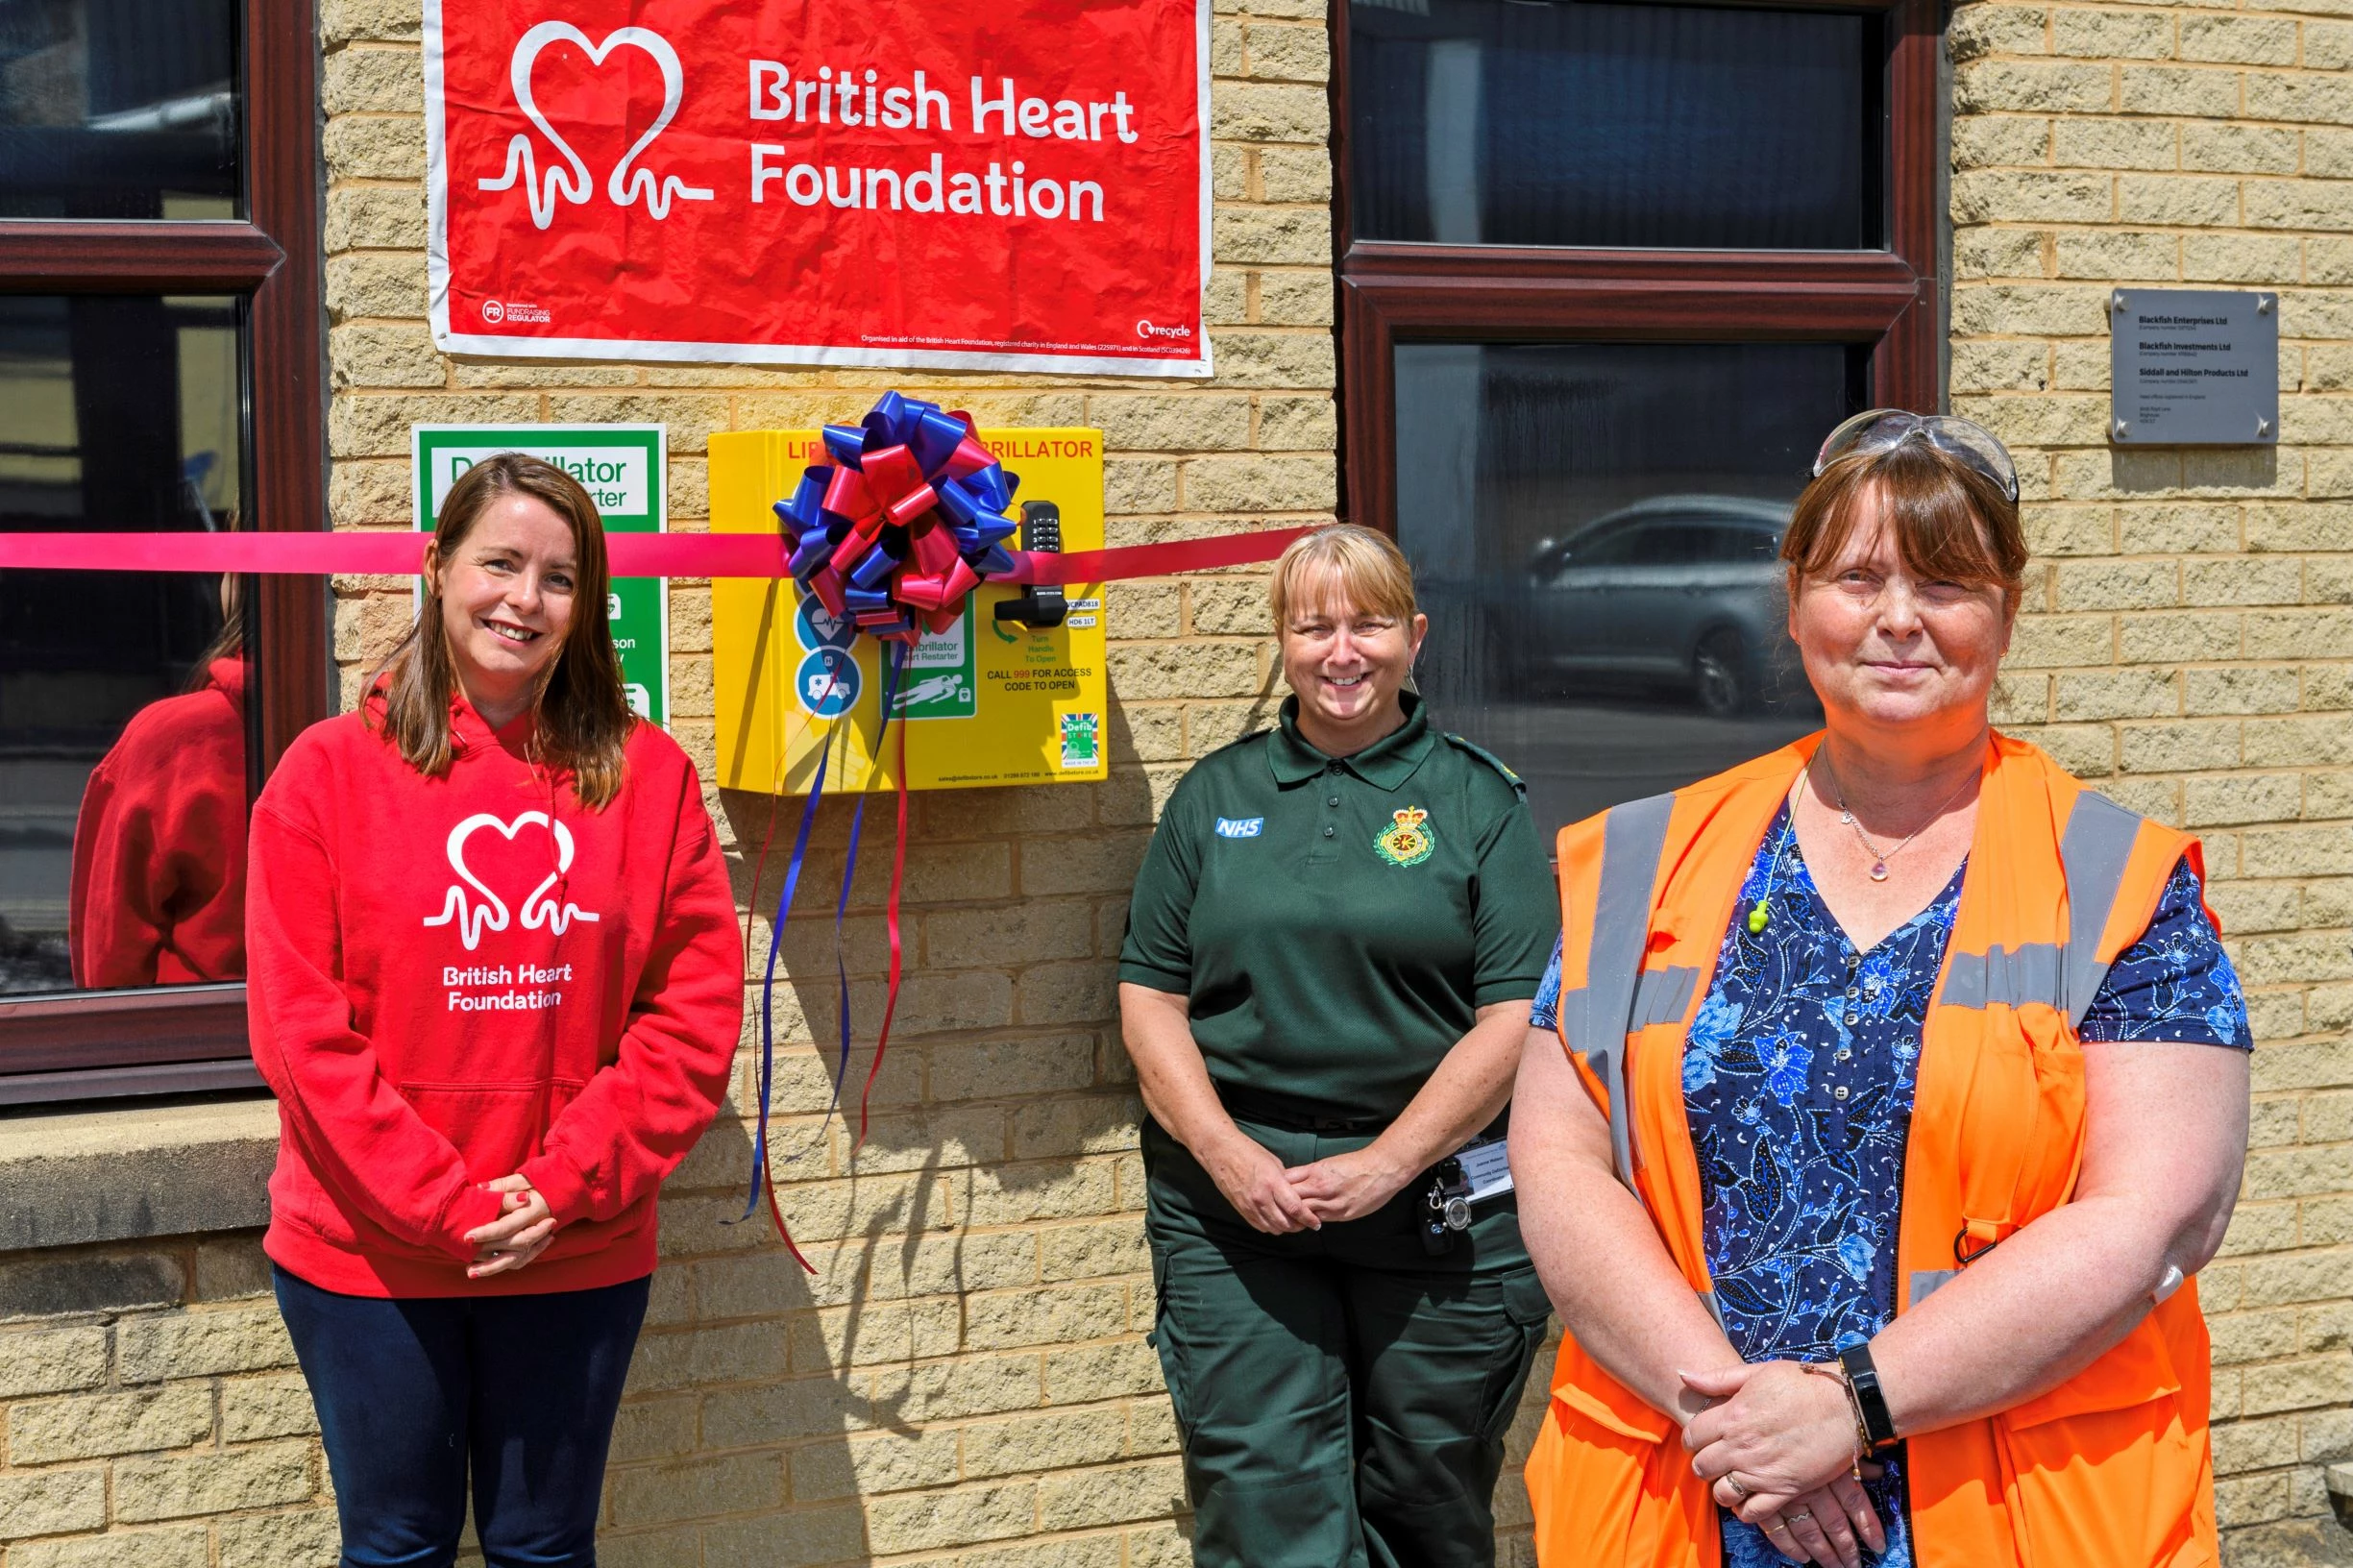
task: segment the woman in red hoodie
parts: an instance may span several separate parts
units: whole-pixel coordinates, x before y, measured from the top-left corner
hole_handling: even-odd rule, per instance
[[[586,492],[551,464],[508,453],[474,467],[448,493],[427,556],[423,613],[359,711],[312,726],[290,747],[254,806],[247,910],[251,1037],[256,1059],[280,1098],[282,1133],[267,1237],[281,1306],[317,1408],[342,1524],[344,1564],[440,1568],[455,1555],[471,1485],[480,1546],[491,1565],[588,1566],[610,1432],[655,1263],[656,1190],[712,1120],[738,1041],[745,971],[730,889],[693,766],[668,735],[629,715],[607,623],[608,565],[601,522]]]

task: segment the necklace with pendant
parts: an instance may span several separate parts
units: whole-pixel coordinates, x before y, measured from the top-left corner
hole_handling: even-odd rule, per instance
[[[1965,774],[1960,784],[1919,828],[1889,849],[1881,851],[1864,832],[1844,800],[1843,790],[1828,760],[1826,749],[1822,756],[1823,769],[1831,785],[1835,803],[1842,823],[1848,825],[1858,842],[1874,859],[1869,874],[1874,882],[1884,882],[1890,876],[1888,864],[1930,825],[1937,821],[1977,775],[1973,772]]]

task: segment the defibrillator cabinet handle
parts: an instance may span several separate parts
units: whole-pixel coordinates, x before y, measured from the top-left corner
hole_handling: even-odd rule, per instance
[[[1038,630],[1062,625],[1067,610],[1065,590],[1059,585],[1030,585],[1016,597],[999,601],[993,612],[996,621],[1018,621]],[[1021,503],[1020,547],[1028,552],[1062,553],[1058,504],[1050,501],[1029,501]]]

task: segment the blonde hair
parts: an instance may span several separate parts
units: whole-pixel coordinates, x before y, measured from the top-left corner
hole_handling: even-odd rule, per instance
[[[1335,594],[1352,608],[1393,617],[1401,623],[1410,623],[1417,610],[1411,568],[1389,537],[1360,526],[1343,524],[1321,527],[1293,541],[1277,560],[1269,586],[1269,605],[1278,633],[1287,626],[1290,610],[1305,601]]]

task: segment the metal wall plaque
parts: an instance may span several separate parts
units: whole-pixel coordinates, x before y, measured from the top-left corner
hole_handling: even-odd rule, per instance
[[[2116,444],[2180,445],[2276,444],[2278,437],[2278,306],[2276,294],[2242,291],[2119,289],[2110,298],[2112,391],[2110,435]]]

